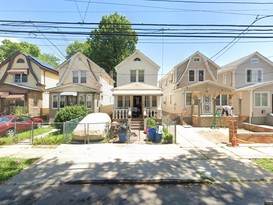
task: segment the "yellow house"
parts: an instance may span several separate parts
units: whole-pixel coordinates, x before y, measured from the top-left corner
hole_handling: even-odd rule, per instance
[[[22,52],[18,52],[9,58],[4,61],[0,64],[0,109],[2,114],[15,114],[16,110],[20,107],[31,116],[39,116],[48,114],[49,110],[49,94],[44,90],[55,86],[58,81],[59,76],[57,70],[53,66],[49,65],[42,61],[36,58]]]
[[[47,90],[50,94],[50,115],[49,113],[50,120],[53,120],[58,110],[66,106],[70,106],[78,104],[81,105],[85,105],[86,107],[94,112],[102,112],[111,113],[113,108],[113,102],[112,92],[114,81],[106,72],[106,71],[91,60],[81,53],[77,51],[72,57],[68,59],[58,66],[59,73],[60,75],[60,79],[56,86]]]

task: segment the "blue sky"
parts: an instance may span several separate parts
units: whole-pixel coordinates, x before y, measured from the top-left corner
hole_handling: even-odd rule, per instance
[[[273,5],[251,5],[229,4],[213,4],[209,3],[205,4],[181,3],[140,0],[131,1],[121,0],[99,0],[95,1],[91,0],[77,0],[77,4],[74,0],[49,0],[45,1],[37,0],[9,0],[1,4],[0,13],[0,20],[30,20],[53,21],[90,22],[97,23],[101,20],[102,16],[112,14],[115,12],[126,17],[131,23],[177,24],[223,24],[250,25],[255,19],[257,15],[263,16],[272,14],[273,9]],[[149,38],[139,37],[137,48],[164,69],[159,72],[165,74],[173,67],[198,50],[209,58],[213,56],[229,43],[233,39],[193,39],[187,38],[171,39],[166,37],[162,38]],[[256,51],[273,60],[273,39],[241,39],[222,55],[216,58],[215,62],[221,66]],[[79,37],[65,36],[57,40],[51,39],[51,44],[46,38],[40,34],[34,35],[16,35],[0,33],[0,39],[13,37],[18,41],[25,41],[36,44],[41,48],[42,52],[55,54],[58,58],[64,58],[59,51],[60,49],[64,55],[66,46],[76,40],[81,41],[85,41],[86,37]],[[258,21],[254,25],[273,24],[273,17],[269,17]],[[267,0],[241,0],[239,1],[258,2],[272,2]],[[162,29],[168,29],[167,26],[156,32],[162,32]],[[55,47],[51,45],[54,43]]]

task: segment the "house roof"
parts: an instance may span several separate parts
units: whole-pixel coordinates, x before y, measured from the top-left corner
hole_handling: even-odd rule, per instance
[[[113,95],[162,95],[163,93],[161,88],[154,86],[142,83],[136,82],[134,83],[132,83],[117,87],[113,89]]]
[[[273,62],[269,60],[269,59],[262,55],[258,52],[257,51],[251,54],[234,61],[230,63],[223,66],[222,67],[219,71],[218,69],[218,73],[221,73],[232,70],[237,69],[238,66],[244,63],[248,60],[256,55],[258,57],[263,60],[267,63],[271,65],[272,66],[273,66]]]
[[[211,76],[213,80],[214,79],[216,82],[216,76],[213,75],[213,73],[208,65],[208,63],[210,63],[216,67],[218,69],[220,69],[220,65],[219,67],[215,62],[211,60],[201,53],[202,52],[197,51],[187,58],[180,63],[175,66],[172,70],[176,69],[180,66],[185,63],[187,63],[186,69],[185,69],[180,78],[177,82],[178,84],[181,81],[185,74],[188,70],[190,61],[190,59],[197,55],[198,55],[202,58],[205,63],[206,68]]]
[[[207,88],[209,88],[213,86],[215,87],[219,87],[219,89],[224,90],[233,91],[234,89],[235,88],[219,83],[215,81],[207,80],[205,81],[196,83],[185,87],[187,89],[192,90],[198,87]]]
[[[116,72],[117,70],[117,69],[123,65],[125,63],[130,60],[134,58],[134,56],[138,55],[137,54],[141,55],[144,59],[157,68],[157,72],[160,68],[160,66],[158,65],[153,61],[141,52],[138,50],[136,50],[136,51],[126,58],[121,62],[117,65],[115,67]]]
[[[53,66],[47,63],[46,63],[43,61],[35,57],[28,55],[28,57],[29,57],[38,64],[42,67],[52,71],[55,72],[59,73],[58,72],[57,68],[56,68]]]
[[[34,88],[24,85],[17,84],[7,83],[3,83],[4,86],[6,84],[7,85],[16,87],[21,88],[28,90],[37,91],[45,91],[42,89]]]
[[[98,92],[96,93],[100,92],[100,89],[98,88],[93,88],[85,86],[81,84],[76,84],[71,83],[67,84],[61,85],[51,88],[50,88],[45,91],[50,92],[59,92],[69,90],[69,88],[72,88],[72,90],[77,91],[79,91],[79,89],[83,89],[87,91],[94,92]]]
[[[266,81],[268,82],[256,83],[252,85],[247,86],[240,88],[239,88],[235,90],[236,92],[245,91],[254,90],[258,88],[259,88],[273,84],[273,81]]]

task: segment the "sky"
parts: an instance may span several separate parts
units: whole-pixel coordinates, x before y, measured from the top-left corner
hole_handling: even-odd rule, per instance
[[[51,21],[80,22],[99,23],[103,16],[112,14],[115,12],[126,17],[132,24],[166,24],[161,27],[157,26],[153,32],[158,34],[166,32],[173,27],[167,25],[174,24],[215,24],[224,25],[228,24],[237,25],[246,25],[240,29],[245,29],[253,23],[254,25],[273,25],[273,16],[269,16],[258,20],[254,22],[259,14],[258,18],[273,14],[273,3],[269,0],[227,0],[223,1],[219,0],[191,0],[171,2],[174,0],[136,0],[132,1],[120,0],[49,0],[45,1],[39,0],[10,0],[1,3],[0,12],[0,20],[31,21]],[[199,51],[219,65],[222,66],[233,61],[257,51],[266,57],[273,61],[273,31],[273,27],[270,26],[272,33],[266,36],[272,36],[272,38],[266,38],[245,39],[237,38],[199,38],[181,37],[177,38],[163,37],[144,37],[140,36],[137,45],[137,49],[139,50],[161,67],[160,74],[164,75],[175,66],[197,51]],[[62,35],[63,36],[53,37],[47,34],[21,34],[1,32],[1,29],[5,28],[1,22],[0,23],[0,40],[8,38],[18,42],[26,41],[38,45],[41,49],[43,53],[50,53],[64,61],[66,46],[75,41],[86,41],[86,37],[82,36]],[[136,29],[140,27],[136,25],[131,28]],[[34,24],[32,30],[38,29]],[[55,31],[60,31],[60,28],[54,28]],[[249,2],[255,4],[247,4],[244,2]],[[198,29],[206,27],[195,27]]]

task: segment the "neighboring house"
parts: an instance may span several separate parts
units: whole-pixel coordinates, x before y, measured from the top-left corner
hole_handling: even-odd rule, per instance
[[[99,112],[103,108],[108,108],[108,111],[104,112],[112,112],[113,106],[113,102],[112,91],[114,83],[114,80],[107,74],[105,70],[96,64],[81,53],[77,52],[70,58],[62,63],[58,68],[60,76],[60,79],[56,87],[47,90],[50,94],[50,120],[52,121],[56,114],[58,110],[66,106],[79,105],[85,105],[86,107],[94,112]]]
[[[0,105],[1,113],[8,114],[14,114],[17,108],[21,108],[25,111],[31,116],[39,116],[43,115],[48,114],[49,110],[49,94],[44,90],[55,86],[58,81],[59,76],[57,70],[53,66],[49,65],[42,61],[36,58],[22,52],[18,52],[9,58],[4,61],[0,64]]]
[[[192,124],[196,126],[210,126],[212,121],[212,117],[217,108],[222,108],[223,105],[228,105],[231,101],[233,88],[229,86],[221,84],[217,82],[217,72],[220,68],[219,66],[198,51],[176,66],[160,80],[160,85],[163,89],[163,103],[162,107],[163,113],[169,115],[170,119],[179,118],[189,124]]]
[[[256,52],[249,55],[239,59],[222,67],[218,72],[218,81],[223,84],[227,86],[232,86],[235,90],[235,94],[232,103],[235,110],[237,110],[239,115],[244,115],[245,118],[250,117],[249,120],[251,123],[258,124],[266,124],[266,119],[267,113],[272,113],[273,111],[272,99],[273,89],[272,85],[273,83],[273,63],[268,59],[259,53]]]
[[[157,86],[158,80],[158,72],[160,67],[150,59],[138,50],[132,54],[115,67],[117,75],[117,86],[113,90],[114,100],[114,104],[113,119],[128,119],[129,117],[138,118],[153,117],[161,120],[161,102],[162,90]]]

